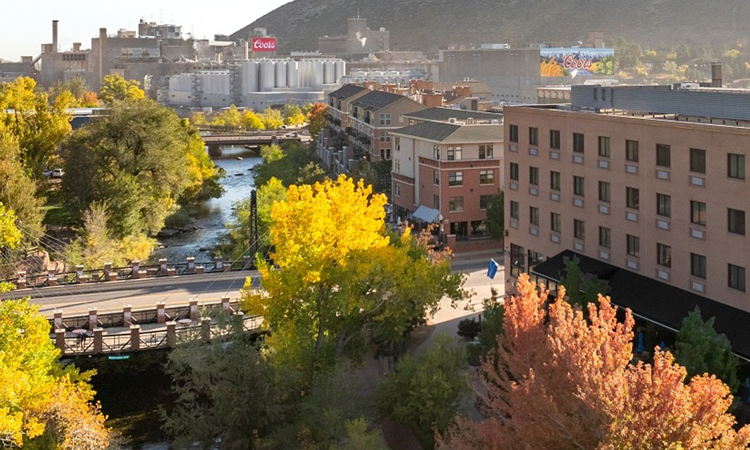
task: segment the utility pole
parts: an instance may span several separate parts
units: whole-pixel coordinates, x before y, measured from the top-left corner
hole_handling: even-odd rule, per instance
[[[257,252],[258,254],[260,244],[259,239],[260,239],[259,232],[258,224],[257,203],[257,193],[255,189],[251,190],[250,215],[251,238],[254,239],[253,252],[253,258],[256,258]]]

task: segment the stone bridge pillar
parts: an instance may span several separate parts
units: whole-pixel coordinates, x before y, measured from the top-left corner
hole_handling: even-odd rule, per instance
[[[109,262],[104,264],[104,270],[105,280],[108,281],[116,281],[117,279],[117,272],[112,270],[113,263]]]
[[[221,303],[223,312],[227,314],[231,314],[230,303],[230,298],[229,296],[225,296],[221,298]]]
[[[131,277],[134,279],[138,279],[141,278],[140,264],[140,260],[133,260],[131,264],[132,264],[132,273]]]
[[[26,272],[24,271],[19,271],[18,274],[18,279],[16,284],[16,288],[20,290],[21,289],[25,289],[27,286]]]
[[[76,269],[76,281],[81,284],[84,284],[88,282],[89,278],[88,276],[84,274],[84,266],[82,265],[77,265],[75,269]]]
[[[136,351],[140,349],[140,325],[130,325],[130,336],[131,350]]]
[[[172,321],[171,321],[167,323],[167,343],[170,348],[174,348],[175,347],[177,342],[176,333],[176,322]]]
[[[103,351],[103,328],[94,328],[93,332],[94,346],[94,354],[101,354]]]
[[[192,321],[196,321],[198,318],[198,302],[197,298],[195,298],[190,300],[189,305],[189,317]]]
[[[56,330],[59,329],[63,329],[63,322],[62,317],[64,312],[60,310],[56,310],[53,312],[54,316],[54,327]]]
[[[89,308],[89,330],[93,330],[93,329],[98,327],[98,319],[97,315],[98,311],[96,308]]]
[[[224,270],[223,263],[223,258],[220,256],[215,256],[214,259],[215,266],[214,271],[218,272],[222,272]]]
[[[65,338],[66,330],[64,329],[56,329],[55,332],[55,346],[60,350],[61,354],[61,356],[65,354]]]
[[[132,306],[130,305],[124,305],[123,308],[123,326],[128,327],[132,325],[133,325],[132,316]]]
[[[211,323],[211,319],[209,318],[206,318],[202,319],[200,324],[201,328],[201,339],[205,342],[209,342],[211,337],[210,335]]]
[[[56,267],[49,266],[47,269],[48,275],[47,282],[47,286],[52,287],[52,286],[56,286],[58,285],[58,281],[56,275],[56,271],[57,273]]]
[[[159,272],[160,275],[167,275],[168,270],[167,269],[167,264],[168,260],[165,258],[161,258],[160,260],[159,258],[159,263],[160,267]]]
[[[252,256],[243,256],[243,270],[247,270],[251,268],[252,266],[253,261]]]
[[[194,257],[188,257],[186,258],[187,262],[187,273],[192,274],[196,272],[195,259]]]
[[[157,306],[157,323],[159,324],[163,324],[166,322],[165,303],[163,302],[158,302],[156,306]]]

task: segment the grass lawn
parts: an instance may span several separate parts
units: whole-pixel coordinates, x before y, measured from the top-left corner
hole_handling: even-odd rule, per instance
[[[59,189],[59,184],[57,185],[52,185],[50,189],[47,193],[47,199],[44,207],[45,213],[44,225],[49,226],[74,226],[75,223],[68,209],[64,205],[62,201],[62,196]]]

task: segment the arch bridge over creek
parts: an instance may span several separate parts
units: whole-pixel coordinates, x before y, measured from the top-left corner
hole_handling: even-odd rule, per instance
[[[301,142],[302,139],[294,132],[281,131],[277,132],[269,132],[257,131],[259,132],[239,133],[213,133],[209,135],[204,135],[203,140],[208,149],[209,154],[214,157],[220,157],[222,153],[221,147],[226,146],[243,146],[259,155],[259,149],[261,145],[280,144],[289,141]]]

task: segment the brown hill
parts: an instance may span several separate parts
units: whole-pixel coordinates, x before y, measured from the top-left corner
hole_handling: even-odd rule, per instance
[[[428,0],[295,0],[275,10],[233,34],[234,38],[246,37],[254,27],[264,27],[279,37],[280,51],[316,50],[318,36],[345,34],[346,19],[358,15],[369,20],[370,29],[384,27],[391,31],[391,49],[435,51],[439,44],[510,43],[520,45],[535,43],[569,44],[586,38],[591,31],[603,31],[606,38],[620,37],[656,47],[676,47],[683,43],[693,47],[722,47],[746,40],[750,29],[750,3],[744,0]]]

